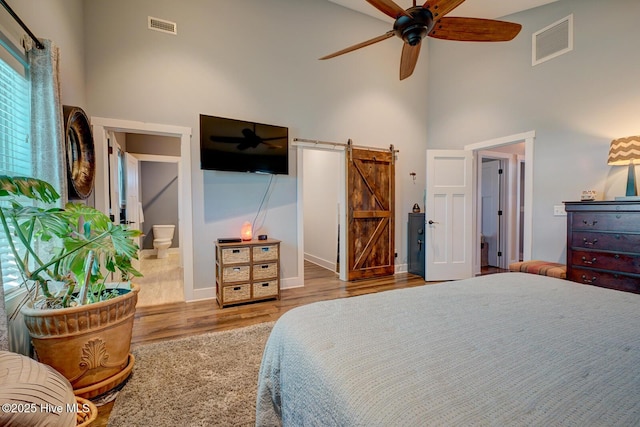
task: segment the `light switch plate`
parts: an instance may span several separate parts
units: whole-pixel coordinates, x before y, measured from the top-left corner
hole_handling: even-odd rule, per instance
[[[556,216],[565,216],[567,215],[564,205],[554,205],[554,210],[553,215]]]

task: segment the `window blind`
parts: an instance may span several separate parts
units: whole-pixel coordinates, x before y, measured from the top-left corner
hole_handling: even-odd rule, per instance
[[[0,174],[12,176],[32,176],[32,150],[29,138],[30,132],[30,86],[24,71],[7,61],[5,55],[0,55]],[[7,294],[21,284],[21,278],[4,233],[0,233],[0,268],[2,284]]]

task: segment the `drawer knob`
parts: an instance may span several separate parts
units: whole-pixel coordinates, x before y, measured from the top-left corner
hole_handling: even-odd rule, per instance
[[[620,257],[620,255],[619,254],[615,254],[614,257],[615,259],[619,259]]]
[[[269,285],[268,281],[267,283],[262,283],[262,285],[260,286],[264,287],[268,287]]]
[[[262,265],[261,267],[262,269],[266,269],[269,268],[269,265]]]
[[[594,239],[591,241],[590,242],[587,238],[583,238],[583,242],[585,246],[591,246],[595,245],[598,241],[598,239]]]
[[[235,291],[239,291],[243,288],[239,287],[234,287],[233,290]]]
[[[234,249],[233,248],[232,253],[236,254],[240,253],[240,250],[238,249]]]
[[[594,226],[599,222],[596,220],[590,222],[586,220],[583,220],[583,224],[587,225]]]
[[[585,275],[583,273],[582,278],[583,283],[590,284],[595,283],[595,282],[597,278],[594,276],[590,279]]]
[[[597,258],[595,257],[593,257],[590,261],[585,257],[583,255],[582,260],[584,264],[594,264],[596,262]]]

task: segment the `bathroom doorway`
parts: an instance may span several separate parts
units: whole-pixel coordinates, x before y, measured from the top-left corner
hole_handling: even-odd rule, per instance
[[[138,306],[156,305],[193,299],[193,256],[190,187],[190,129],[170,126],[97,118],[92,118],[96,148],[97,165],[101,165],[105,169],[98,172],[96,182],[96,207],[110,214],[115,222],[130,220],[136,215],[127,215],[127,211],[136,211],[138,225],[143,233],[141,237],[140,270],[145,276],[135,280],[141,288],[138,300]],[[154,246],[153,224],[160,225],[176,225],[166,259],[157,259],[157,250]],[[139,183],[137,190],[128,190],[136,195],[139,203],[127,202],[126,187],[126,165],[125,156],[136,158]]]
[[[125,171],[113,175],[113,187],[125,193],[114,197],[119,203],[119,217],[133,228],[139,229],[142,233],[138,243],[140,247],[139,260],[135,266],[144,276],[135,280],[141,288],[138,298],[138,306],[150,306],[184,301],[184,281],[183,268],[180,254],[179,205],[179,193],[180,139],[172,137],[143,134],[108,132],[108,142],[113,151],[117,151],[118,170]]]

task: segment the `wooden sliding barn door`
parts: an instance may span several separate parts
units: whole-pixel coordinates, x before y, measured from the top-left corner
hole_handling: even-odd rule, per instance
[[[395,178],[394,151],[392,145],[388,152],[354,148],[349,145],[347,163],[347,212],[348,218],[347,239],[348,281],[394,274],[394,256],[395,252],[394,241],[394,220]]]

